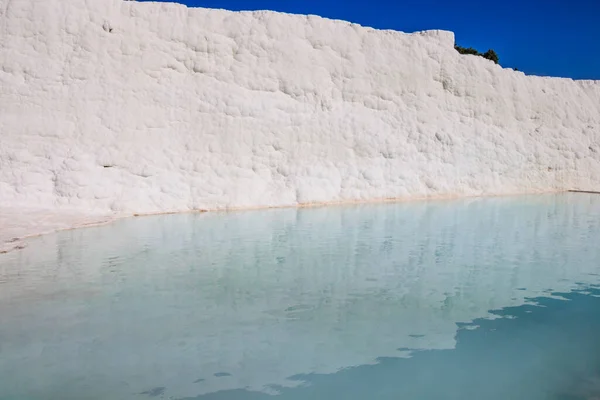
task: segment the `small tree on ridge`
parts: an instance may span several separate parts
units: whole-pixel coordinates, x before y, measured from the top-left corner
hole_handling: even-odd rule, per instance
[[[480,56],[487,59],[492,61],[497,64],[499,64],[499,58],[497,54],[493,49],[489,49],[486,53],[481,53],[477,50],[471,47],[467,48],[460,46],[455,44],[455,49],[461,54],[467,54]]]

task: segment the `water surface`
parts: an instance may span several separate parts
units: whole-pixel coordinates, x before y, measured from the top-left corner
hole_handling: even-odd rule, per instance
[[[32,240],[24,251],[0,255],[0,398],[5,399],[333,399],[592,399],[600,394],[600,259],[600,196],[584,194],[549,195],[449,201],[148,217],[125,220],[108,226],[63,232]]]

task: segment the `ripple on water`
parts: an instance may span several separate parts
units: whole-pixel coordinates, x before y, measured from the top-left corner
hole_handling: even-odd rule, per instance
[[[34,239],[25,250],[0,255],[0,398],[121,399],[148,397],[182,399],[271,399],[274,393],[285,399],[465,399],[470,398],[547,400],[590,399],[598,395],[596,382],[600,373],[599,324],[600,196],[578,194],[298,209],[191,215],[170,215],[124,220],[108,226],[63,232]]]

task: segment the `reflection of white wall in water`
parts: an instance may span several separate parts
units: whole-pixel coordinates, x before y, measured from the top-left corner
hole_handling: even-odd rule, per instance
[[[600,185],[600,86],[598,82],[525,76],[478,57],[460,56],[453,48],[453,33],[437,31],[414,34],[375,30],[341,21],[268,12],[234,13],[221,10],[189,9],[181,5],[113,0],[46,0],[42,1],[6,1],[0,20],[3,32],[0,65],[0,207],[17,207],[82,209],[88,212],[140,212],[257,206],[292,205],[301,203],[442,195],[471,195],[580,188],[597,190]]]
[[[314,209],[287,209],[240,213],[166,216],[122,221],[110,226],[67,232],[38,239],[35,246],[0,258],[1,278],[6,281],[0,294],[0,313],[7,321],[0,326],[3,343],[0,375],[19,385],[23,353],[36,356],[36,362],[28,366],[28,385],[33,388],[49,387],[69,379],[75,392],[87,382],[96,387],[121,385],[123,393],[165,385],[173,396],[194,395],[220,389],[247,387],[257,389],[270,384],[294,384],[285,378],[308,372],[330,373],[342,368],[374,362],[377,357],[403,355],[397,348],[452,349],[455,345],[456,323],[489,316],[488,310],[526,303],[526,298],[549,294],[546,290],[569,291],[581,284],[600,283],[597,266],[600,255],[600,198],[587,195],[545,196],[415,204],[355,206]],[[232,376],[214,377],[220,371]],[[47,377],[46,383],[31,377]]]

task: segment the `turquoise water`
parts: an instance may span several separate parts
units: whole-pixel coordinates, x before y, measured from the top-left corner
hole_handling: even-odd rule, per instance
[[[68,231],[31,240],[26,250],[0,255],[0,399],[513,399],[592,400],[600,397],[600,195],[566,194],[435,202],[351,206],[133,218],[102,227]]]

